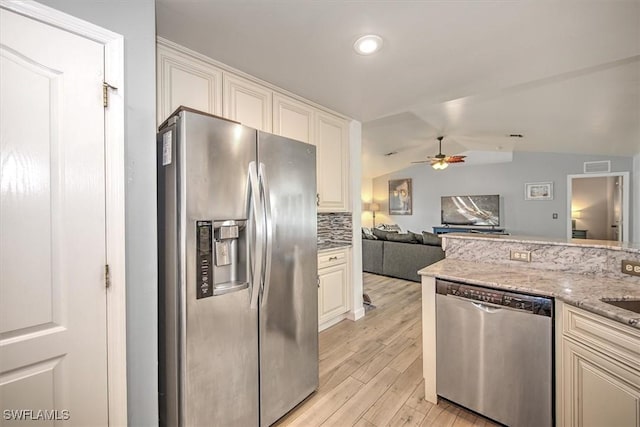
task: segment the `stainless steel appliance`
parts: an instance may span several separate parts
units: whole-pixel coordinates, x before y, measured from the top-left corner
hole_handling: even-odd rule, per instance
[[[318,388],[317,240],[315,146],[258,131],[236,123],[182,107],[161,126],[157,141],[158,158],[159,310],[159,359],[160,425],[172,426],[269,426]]]
[[[458,283],[436,279],[436,316],[437,368],[436,389],[438,395],[509,426],[553,426],[552,361],[553,299]]]

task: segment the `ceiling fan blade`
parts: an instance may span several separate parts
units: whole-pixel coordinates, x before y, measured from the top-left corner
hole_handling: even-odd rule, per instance
[[[410,163],[428,163],[431,161],[427,160],[422,160],[424,161],[414,161]]]
[[[465,162],[464,158],[467,156],[461,156],[457,155],[455,156],[448,156],[445,160],[446,163],[460,163]]]

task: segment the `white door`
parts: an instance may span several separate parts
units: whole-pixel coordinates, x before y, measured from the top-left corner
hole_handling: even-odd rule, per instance
[[[31,425],[14,419],[33,420],[34,426],[54,425],[52,419],[69,419],[64,425],[83,426],[107,425],[107,356],[105,266],[105,218],[104,111],[102,105],[102,86],[104,71],[104,48],[101,44],[0,8],[0,183],[1,187],[0,234],[0,387],[1,425]]]

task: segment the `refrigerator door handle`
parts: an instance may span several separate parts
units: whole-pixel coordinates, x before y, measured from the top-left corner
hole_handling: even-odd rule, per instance
[[[263,220],[264,216],[263,210],[261,205],[260,186],[255,162],[250,162],[248,172],[250,191],[250,205],[249,209],[252,211],[255,224],[255,245],[251,244],[253,242],[248,242],[251,269],[250,273],[252,286],[251,293],[250,306],[253,310],[258,307],[258,299],[260,287],[260,283],[262,278],[263,252],[264,228]]]
[[[270,194],[268,182],[265,165],[260,162],[259,171],[259,176],[263,197],[263,205],[265,212],[265,243],[266,247],[265,264],[263,287],[262,306],[265,306],[269,293],[272,258],[273,239],[274,229],[273,231],[274,224],[272,218],[272,213],[270,199]]]

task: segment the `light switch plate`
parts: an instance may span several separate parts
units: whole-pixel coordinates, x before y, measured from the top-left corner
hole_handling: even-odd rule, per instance
[[[622,263],[622,273],[640,277],[640,262],[633,261],[627,260],[623,260]]]
[[[521,251],[511,250],[510,253],[510,258],[511,260],[527,262],[531,262],[531,251]]]

